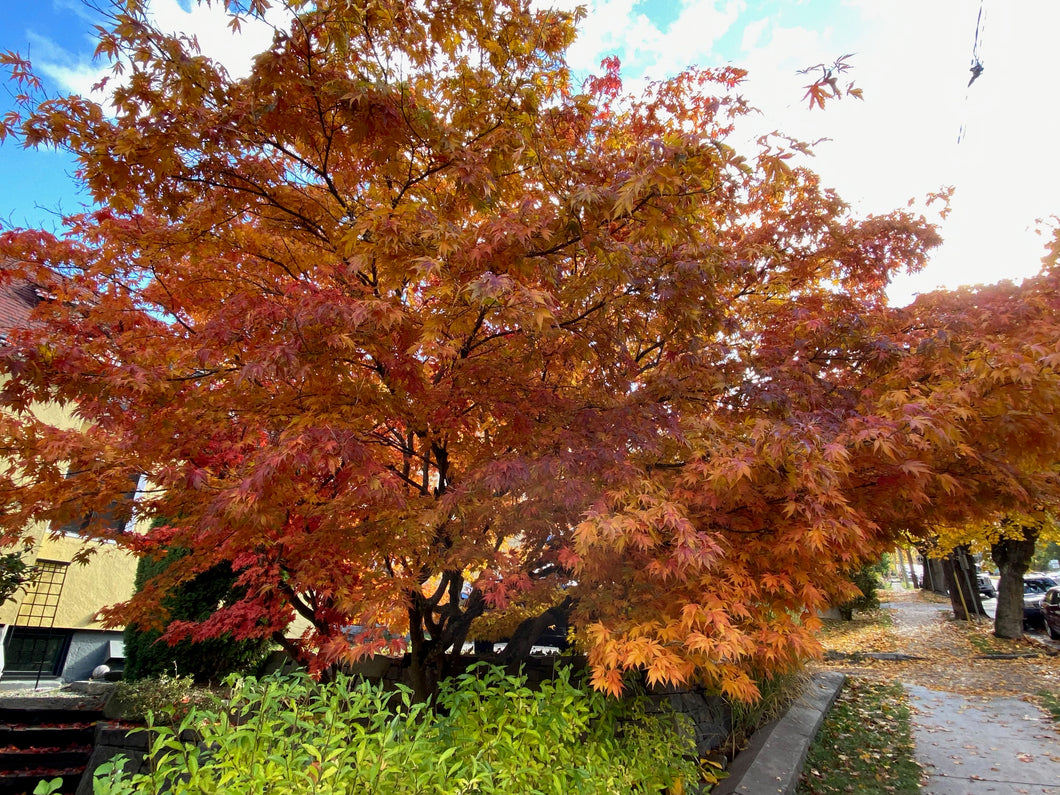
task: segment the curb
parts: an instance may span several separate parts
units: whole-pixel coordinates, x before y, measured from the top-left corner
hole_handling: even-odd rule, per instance
[[[807,684],[803,693],[781,718],[764,726],[753,735],[746,749],[736,757],[729,771],[729,775],[712,790],[712,795],[769,795],[776,793],[791,795],[795,792],[809,748],[846,679],[844,674],[836,672],[822,672],[814,675]]]

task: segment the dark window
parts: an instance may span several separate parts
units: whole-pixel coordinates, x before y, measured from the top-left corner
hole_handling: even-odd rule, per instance
[[[97,514],[90,512],[81,519],[68,522],[61,526],[58,530],[66,534],[77,535],[97,516],[101,517],[104,525],[112,530],[123,531],[132,519],[136,494],[140,481],[140,475],[134,475],[129,477],[130,489],[122,494],[120,498],[114,501],[103,511]],[[66,478],[77,477],[76,473],[68,472]]]
[[[59,675],[64,664],[72,633],[67,630],[52,630],[69,563],[37,560],[35,567],[39,573],[20,604],[14,626],[9,629],[5,644],[5,674],[19,675],[28,674]]]
[[[51,675],[59,675],[62,671],[72,634],[70,630],[58,630],[18,627],[10,627],[6,641],[4,674],[17,675],[40,674]]]

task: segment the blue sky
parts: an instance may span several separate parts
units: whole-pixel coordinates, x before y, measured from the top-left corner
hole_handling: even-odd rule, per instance
[[[11,140],[0,147],[0,215],[4,225],[58,227],[57,218],[45,208],[75,210],[77,205],[77,192],[69,176],[74,167],[71,158],[55,151],[22,152]],[[66,54],[91,53],[90,24],[80,3],[66,0],[38,0],[38,2],[6,2],[4,26],[0,30],[0,50],[13,50],[38,62],[67,63]],[[0,94],[0,107],[4,114],[14,106],[7,86]],[[48,79],[51,94],[63,89],[56,80]]]
[[[1060,81],[1060,63],[1053,40],[1060,27],[1060,3],[1052,0],[818,0],[588,0],[589,12],[569,59],[578,74],[590,74],[605,55],[618,54],[629,85],[670,75],[689,64],[711,66],[732,63],[751,71],[743,93],[762,112],[741,132],[746,139],[775,128],[809,141],[824,138],[811,165],[861,212],[884,212],[950,184],[956,188],[952,212],[941,228],[946,241],[924,273],[896,280],[891,299],[904,304],[916,291],[1025,276],[1037,271],[1043,243],[1034,231],[1036,220],[1060,213],[1060,160],[1053,149],[1060,134],[1060,112],[1053,99]],[[103,69],[91,59],[93,13],[78,0],[6,1],[0,48],[28,54],[51,92],[86,92]],[[83,200],[69,176],[75,165],[60,152],[23,152],[11,141],[0,147],[0,224],[58,228],[57,209],[75,211]],[[252,51],[268,40],[266,29],[251,30],[241,43],[229,39],[216,12],[181,0],[149,0],[162,27],[197,34],[207,53],[222,54],[231,72],[246,68]],[[852,77],[864,91],[866,101],[845,100],[824,111],[807,111],[802,100],[806,78],[795,73],[799,68],[830,60],[854,52]],[[970,89],[968,70],[981,7],[980,51],[986,70]],[[10,95],[0,91],[0,113],[11,109]],[[577,0],[554,0],[571,7]]]

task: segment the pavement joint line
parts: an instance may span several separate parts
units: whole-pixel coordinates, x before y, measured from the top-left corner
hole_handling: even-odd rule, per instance
[[[927,773],[927,778],[941,778],[957,780],[974,781],[982,783],[989,783],[1008,784],[1020,786],[1043,786],[1042,781],[1028,781],[999,778],[990,778],[982,776],[974,776],[943,773]]]
[[[729,776],[712,789],[712,795],[792,795],[796,790],[809,749],[847,677],[840,672],[823,672],[812,675],[800,696],[779,719],[763,726],[752,736],[746,749],[738,754],[729,770]]]

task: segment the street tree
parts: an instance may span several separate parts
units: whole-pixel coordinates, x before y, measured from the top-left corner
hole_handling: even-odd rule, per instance
[[[964,546],[979,554],[991,554],[1001,573],[994,631],[1000,637],[1018,637],[1022,632],[1023,599],[1022,576],[1027,570],[1039,533],[1045,541],[1057,535],[1052,515],[1058,502],[1058,435],[1054,417],[1058,410],[1056,382],[1057,346],[1057,240],[1055,236],[1041,274],[1018,285],[1008,283],[925,296],[913,306],[936,328],[935,335],[910,362],[920,369],[907,375],[919,390],[930,388],[955,411],[967,414],[953,459],[934,462],[959,489],[965,501],[983,509],[970,513],[962,506],[956,515],[947,516],[944,506],[953,501],[942,499],[933,514],[937,526],[921,529],[943,553]]]
[[[166,591],[227,560],[245,594],[201,622],[170,622],[167,637],[273,637],[317,671],[370,653],[409,650],[415,691],[426,699],[478,620],[532,608],[517,636],[567,614],[599,688],[617,693],[628,670],[644,670],[650,682],[700,680],[738,699],[755,696],[754,675],[791,667],[816,649],[817,610],[855,596],[849,577],[899,536],[1025,502],[1047,455],[1029,442],[1053,440],[1058,334],[1034,352],[977,318],[979,293],[925,296],[906,311],[887,308],[884,290],[893,271],[920,268],[939,236],[917,210],[859,218],[800,161],[809,148],[777,134],[738,152],[731,133],[746,108],[738,68],[692,69],[626,96],[616,59],[579,84],[564,61],[579,15],[533,7],[522,0],[323,0],[288,3],[292,15],[245,77],[233,77],[185,37],[157,30],[136,0],[127,0],[100,33],[99,53],[116,64],[107,105],[82,96],[35,99],[31,66],[14,53],[4,57],[25,93],[25,113],[2,124],[24,146],[56,146],[73,152],[96,207],[66,218],[64,234],[9,229],[0,238],[0,254],[18,260],[18,277],[52,285],[34,320],[0,355],[0,437],[10,458],[0,487],[12,497],[0,522],[11,539],[37,518],[150,555],[172,545],[192,553],[107,614],[112,622],[158,628]],[[170,522],[142,536],[114,531],[101,518],[135,474],[148,480],[136,510]],[[76,404],[80,429],[51,428],[29,410],[42,399]],[[1012,286],[990,306],[1011,329],[1027,293]],[[1039,278],[1037,326],[1052,324],[1054,270]]]
[[[1060,537],[1054,507],[1050,510],[1040,510],[996,516],[987,521],[976,522],[956,528],[942,528],[935,545],[941,548],[955,546],[989,556],[999,571],[996,607],[994,617],[994,633],[998,638],[1021,638],[1024,627],[1024,601],[1023,578],[1030,568],[1037,547],[1047,545]],[[1040,498],[1039,506],[1055,506],[1055,494]],[[955,613],[958,604],[954,601]]]

